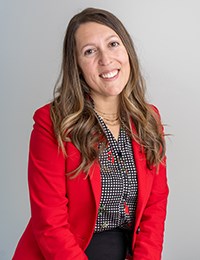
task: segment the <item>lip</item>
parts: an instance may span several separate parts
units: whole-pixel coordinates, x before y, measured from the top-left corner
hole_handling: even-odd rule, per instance
[[[99,77],[105,80],[110,80],[114,79],[119,75],[119,71],[121,70],[118,69],[112,69],[114,70],[105,71],[100,74],[99,73]]]

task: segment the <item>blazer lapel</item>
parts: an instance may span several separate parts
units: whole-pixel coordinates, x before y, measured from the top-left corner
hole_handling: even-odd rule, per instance
[[[144,207],[146,204],[150,190],[151,184],[153,179],[153,175],[149,170],[147,167],[146,162],[146,157],[144,152],[141,146],[137,141],[133,139],[132,141],[132,145],[133,149],[135,162],[136,166],[138,183],[138,195],[136,213],[136,222],[137,220],[138,222],[141,217]],[[132,124],[133,133],[136,133],[136,130],[134,124]],[[135,222],[136,226],[137,228],[137,222],[136,224]]]
[[[138,194],[137,205],[136,216],[137,215],[137,213],[141,212],[143,203],[146,193],[146,175],[147,173],[146,162],[144,154],[142,153],[140,145],[134,140],[133,139],[132,144],[134,153],[134,157],[136,166],[138,183]],[[135,217],[138,219],[138,216]]]
[[[98,162],[99,161],[95,161],[89,170],[89,175],[87,179],[83,181],[89,181],[91,185],[92,193],[93,191],[95,201],[96,209],[97,213],[99,207],[101,195],[101,185],[100,166]],[[67,142],[66,145],[67,160],[66,161],[66,172],[69,172],[75,170],[80,164],[82,159],[81,158],[81,154],[79,150],[70,142]],[[83,175],[84,177],[84,172]]]
[[[91,185],[95,200],[96,208],[97,213],[99,208],[101,196],[101,179],[100,170],[100,166],[98,162],[99,161],[95,161],[91,167],[89,171],[89,177]]]

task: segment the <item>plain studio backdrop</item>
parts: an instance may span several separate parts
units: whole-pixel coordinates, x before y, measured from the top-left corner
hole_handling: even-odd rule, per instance
[[[70,1],[36,0],[32,1],[22,0],[0,0],[0,33],[1,37],[0,58],[1,98],[0,107],[1,119],[0,136],[1,140],[0,187],[0,260],[10,260],[18,241],[30,216],[29,198],[27,184],[27,164],[29,140],[33,122],[32,117],[34,110],[51,100],[54,86],[60,69],[63,39],[69,19],[76,13],[89,6],[107,9],[117,15],[125,25],[133,39],[139,58],[143,74],[146,80],[148,100],[159,108],[165,128],[165,132],[172,134],[167,140],[168,174],[170,190],[163,256],[163,260],[200,260],[200,230],[199,226],[200,216],[200,169],[199,165],[200,159],[199,147],[200,143],[200,101],[200,4],[199,0],[158,0],[102,1],[76,0]]]

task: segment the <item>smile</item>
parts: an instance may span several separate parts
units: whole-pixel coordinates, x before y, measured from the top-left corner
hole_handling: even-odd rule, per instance
[[[110,71],[112,72],[104,73],[100,74],[100,78],[101,77],[104,79],[109,79],[113,78],[118,74],[119,70],[115,69],[117,70]]]

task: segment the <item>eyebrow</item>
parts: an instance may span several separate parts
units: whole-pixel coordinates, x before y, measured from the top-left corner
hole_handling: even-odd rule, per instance
[[[119,39],[121,38],[116,34],[115,35],[111,35],[106,38],[105,41],[111,40],[110,39],[115,37]],[[88,46],[95,45],[94,43],[88,43],[86,44],[81,47],[81,51],[86,47]]]

